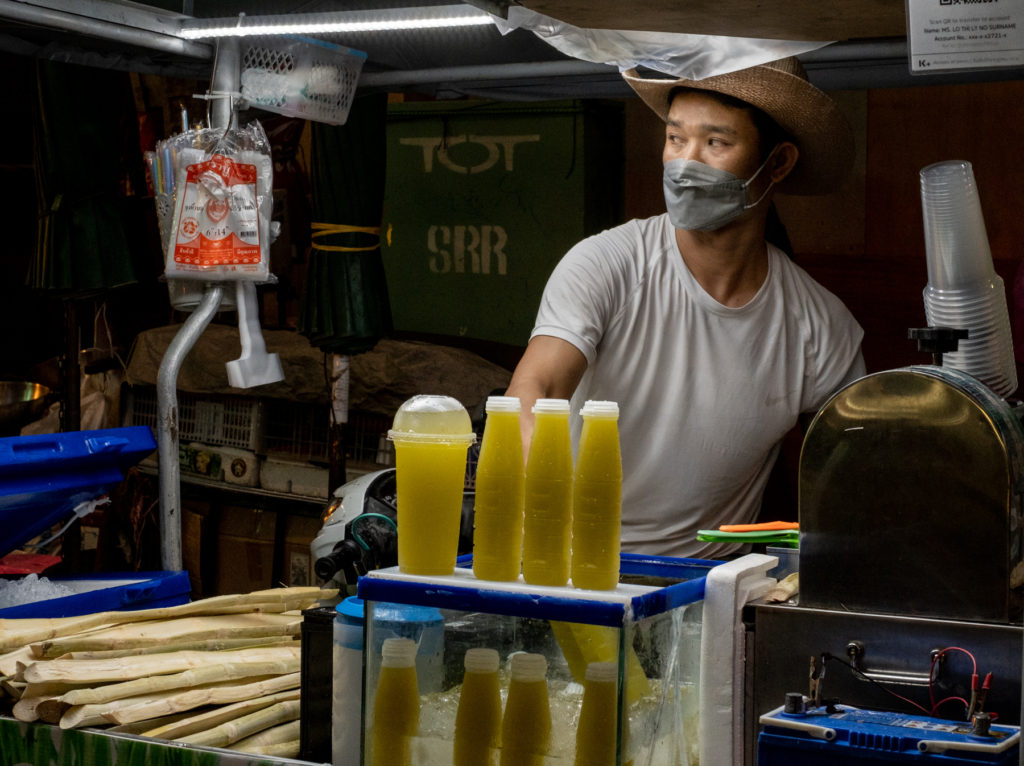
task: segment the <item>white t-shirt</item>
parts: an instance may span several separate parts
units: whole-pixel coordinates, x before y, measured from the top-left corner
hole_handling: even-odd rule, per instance
[[[622,550],[673,556],[713,558],[734,548],[695,541],[698,530],[754,520],[782,438],[793,426],[800,413],[816,411],[861,363],[860,346],[863,331],[843,303],[770,244],[768,276],[754,298],[741,308],[723,307],[700,286],[683,261],[670,220],[666,215],[632,221],[580,242],[558,263],[545,288],[533,334],[558,337],[574,345],[585,355],[588,365],[572,403],[574,444],[578,443],[580,406],[588,399],[619,402],[623,476]]]

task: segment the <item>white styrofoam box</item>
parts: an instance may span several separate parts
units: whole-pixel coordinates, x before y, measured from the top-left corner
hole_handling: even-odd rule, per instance
[[[256,454],[250,451],[226,447],[217,447],[217,451],[221,456],[221,465],[223,472],[223,478],[226,483],[249,487],[259,486],[260,478],[260,461]]]
[[[328,495],[329,472],[327,468],[305,462],[291,461],[274,458],[266,458],[260,468],[260,484],[264,489],[326,499]]]

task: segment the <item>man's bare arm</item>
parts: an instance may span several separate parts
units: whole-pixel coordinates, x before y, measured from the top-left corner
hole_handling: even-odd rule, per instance
[[[506,394],[520,398],[522,408],[520,419],[523,442],[524,456],[528,454],[534,419],[531,408],[538,398],[571,398],[587,366],[586,359],[582,352],[569,342],[552,336],[539,335],[532,338],[513,374]]]

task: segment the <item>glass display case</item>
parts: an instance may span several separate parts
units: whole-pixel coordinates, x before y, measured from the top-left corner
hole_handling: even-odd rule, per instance
[[[615,590],[599,591],[476,580],[470,569],[460,567],[449,577],[419,577],[402,574],[396,568],[371,572],[360,580],[359,593],[365,604],[362,765],[376,764],[384,754],[373,752],[386,746],[389,766],[460,763],[455,754],[469,746],[456,733],[466,674],[471,668],[465,657],[471,649],[489,649],[497,653],[497,694],[501,697],[492,737],[485,746],[491,763],[573,764],[688,764],[700,761],[700,675],[705,578],[718,562],[622,555],[621,582]],[[537,720],[524,721],[520,707],[508,704],[520,691],[515,665],[527,665],[522,655],[532,655],[532,668],[540,668],[527,714]],[[395,691],[394,666],[401,641],[415,643],[415,656],[402,682],[409,687],[415,677],[416,695]],[[577,733],[586,729],[587,754],[577,753]],[[484,703],[472,703],[478,719]]]

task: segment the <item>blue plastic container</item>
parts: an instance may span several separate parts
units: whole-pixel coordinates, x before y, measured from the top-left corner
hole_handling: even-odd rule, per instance
[[[105,495],[123,479],[124,472],[155,450],[156,444],[150,429],[145,426],[16,437],[0,438],[0,556],[10,552],[58,523],[67,521],[78,504]]]
[[[779,708],[761,717],[762,730],[758,738],[756,763],[760,766],[844,766],[886,763],[910,763],[939,766],[1017,765],[1019,760],[1019,727],[992,724],[989,736],[973,736],[970,724],[922,716],[863,710],[842,706],[836,713],[829,714],[822,710],[804,714],[786,714]]]
[[[78,592],[74,595],[56,598],[0,609],[0,618],[69,617],[108,611],[156,608],[188,603],[190,597],[191,585],[187,572],[157,571],[111,574],[92,574],[78,577],[62,578],[49,578],[53,583],[66,586]]]

